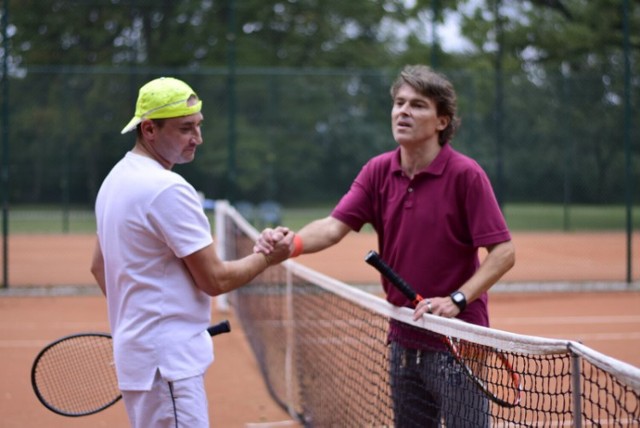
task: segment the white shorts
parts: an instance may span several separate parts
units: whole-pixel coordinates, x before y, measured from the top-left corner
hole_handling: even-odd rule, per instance
[[[204,375],[171,382],[162,379],[159,371],[157,371],[150,391],[122,391],[123,399],[132,428],[209,428],[208,405],[204,383]]]

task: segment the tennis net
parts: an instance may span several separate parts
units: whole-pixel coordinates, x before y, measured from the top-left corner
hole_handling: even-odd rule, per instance
[[[382,298],[348,285],[289,260],[266,271],[247,286],[233,292],[229,299],[249,342],[268,388],[275,400],[305,427],[395,426],[616,427],[640,427],[640,369],[602,354],[576,342],[515,334],[432,316],[413,322],[411,309],[392,306]],[[225,201],[216,201],[216,240],[221,257],[230,260],[249,254],[258,235],[257,231]],[[414,338],[415,343],[405,343],[405,349],[388,344],[388,333],[395,325],[405,328],[405,337]],[[482,392],[482,386],[502,399],[492,400]],[[479,382],[471,381],[470,371],[481,373]],[[458,345],[455,350],[443,345],[447,338]],[[494,365],[508,366],[507,376]],[[428,396],[424,391],[425,386],[434,395]]]

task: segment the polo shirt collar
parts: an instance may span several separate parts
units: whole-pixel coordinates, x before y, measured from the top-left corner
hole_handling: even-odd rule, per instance
[[[449,143],[445,143],[436,157],[426,169],[421,170],[417,175],[424,174],[424,173],[438,176],[443,174],[447,164],[453,152],[453,150]],[[392,167],[391,171],[394,173],[402,173],[401,162],[400,164],[401,148],[396,148],[394,156],[392,158]]]

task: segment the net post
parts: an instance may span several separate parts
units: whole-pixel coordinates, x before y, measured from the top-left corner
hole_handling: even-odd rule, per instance
[[[573,428],[582,428],[582,393],[581,380],[582,376],[581,367],[581,360],[580,356],[570,350],[571,358],[571,379],[572,385],[573,419]]]
[[[293,275],[292,271],[286,263],[282,264],[286,273],[286,303],[284,309],[285,313],[283,316],[285,321],[286,337],[285,364],[285,371],[284,375],[285,381],[285,388],[287,411],[290,416],[296,416],[294,405],[297,401],[294,395],[295,388],[294,357],[294,342],[295,338],[294,323],[293,300]]]
[[[2,217],[2,288],[9,288],[9,217],[10,213],[9,206],[9,180],[10,176],[9,159],[9,127],[10,123],[9,118],[10,113],[9,104],[9,78],[8,59],[10,54],[9,45],[9,38],[7,34],[9,26],[9,2],[4,0],[3,5],[1,22],[2,30],[2,45],[4,52],[2,62],[2,85],[1,89],[2,97],[1,107],[2,111],[1,119],[2,127],[1,129],[2,143],[0,150],[2,157],[0,168],[1,207]]]
[[[214,205],[215,219],[215,223],[214,227],[215,231],[215,245],[216,251],[221,260],[227,260],[226,247],[226,227],[225,223],[230,204],[227,200],[216,200]],[[221,312],[228,312],[229,310],[228,296],[225,293],[216,297],[216,307]]]

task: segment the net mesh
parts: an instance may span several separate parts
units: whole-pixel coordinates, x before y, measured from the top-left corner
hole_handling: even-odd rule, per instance
[[[290,261],[266,270],[248,286],[235,291],[230,297],[230,302],[240,321],[270,391],[277,402],[305,426],[329,427],[368,426],[510,426],[565,426],[640,427],[640,369],[608,357],[575,342],[519,335],[432,316],[413,322],[411,309],[394,307],[379,297],[342,283]],[[217,234],[218,248],[225,259],[239,258],[251,252],[257,233],[232,207],[222,201],[216,204]],[[404,328],[405,343],[400,347],[388,342],[389,332]],[[455,343],[454,353],[445,343],[447,339]],[[406,344],[406,337],[414,341]]]

